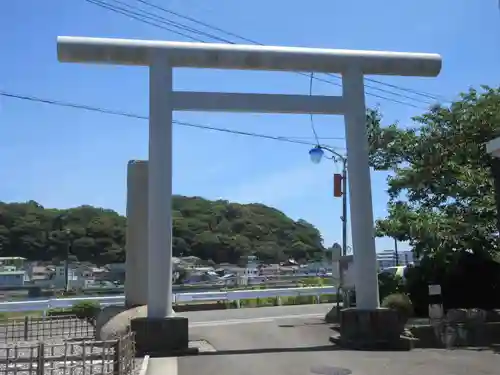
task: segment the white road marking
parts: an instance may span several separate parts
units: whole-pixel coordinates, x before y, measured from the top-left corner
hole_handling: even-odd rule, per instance
[[[149,357],[150,359],[149,355],[145,355],[147,356],[144,356],[139,373],[139,375],[146,375],[148,369]]]
[[[309,318],[319,317],[323,317],[325,314],[319,314],[305,314],[285,315],[268,317],[254,318],[248,318],[232,319],[217,321],[213,321],[193,322],[189,324],[191,328],[200,327],[204,327],[219,326],[241,324],[246,324],[259,323],[272,322],[277,320],[286,319]]]
[[[157,358],[150,358],[148,364],[147,375],[178,375],[178,357],[159,357]]]

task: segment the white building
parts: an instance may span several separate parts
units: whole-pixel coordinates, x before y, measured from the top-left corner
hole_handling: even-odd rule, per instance
[[[81,289],[86,288],[89,280],[93,279],[92,270],[87,267],[81,267],[72,265],[68,265],[68,289]],[[66,284],[65,269],[66,271],[65,265],[63,264],[55,267],[55,272],[53,277],[51,281],[53,285],[57,288],[64,288]]]
[[[394,250],[386,250],[377,253],[377,260],[379,271],[389,267],[404,266],[409,264],[413,264],[414,260],[413,252],[409,251],[399,251],[397,257]]]
[[[4,287],[19,286],[23,286],[27,278],[26,272],[22,270],[8,269],[2,269],[0,272],[0,286]],[[7,268],[9,267],[4,267]],[[16,267],[11,267],[14,268]]]

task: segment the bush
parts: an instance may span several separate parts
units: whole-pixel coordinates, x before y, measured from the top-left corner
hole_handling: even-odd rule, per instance
[[[406,322],[413,314],[413,306],[411,301],[409,297],[405,294],[400,293],[396,293],[386,296],[382,303],[382,307],[388,308],[397,311],[400,318]]]
[[[73,305],[70,312],[80,319],[86,320],[91,324],[95,326],[97,316],[100,311],[100,306],[98,302],[94,301],[83,301]]]
[[[392,294],[397,294],[404,293],[405,289],[405,284],[403,279],[399,276],[384,272],[378,274],[379,294],[380,301],[384,301],[386,297]]]
[[[445,310],[461,308],[471,309],[476,308],[487,310],[500,309],[500,264],[479,254],[473,254],[461,251],[454,254],[450,254],[446,260],[425,257],[420,260],[420,264],[408,270],[406,277],[406,293],[410,296],[414,309],[415,315],[424,317],[428,316],[428,306],[431,301],[428,294],[428,286],[434,284],[441,285],[442,295],[442,302]]]
[[[326,285],[326,281],[324,278],[316,277],[310,277],[312,278],[307,278],[299,280],[298,282],[299,286],[303,287],[322,286]]]

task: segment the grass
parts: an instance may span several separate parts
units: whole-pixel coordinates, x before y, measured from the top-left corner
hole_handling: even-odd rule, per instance
[[[40,317],[43,315],[43,311],[16,311],[14,312],[0,312],[0,320],[3,320],[15,318],[23,318],[27,316],[32,317]]]
[[[293,305],[298,305],[322,303],[335,303],[337,295],[320,295],[319,300],[314,296],[306,296],[284,297],[279,298],[275,297],[247,299],[239,300],[239,308],[250,308]],[[236,301],[195,301],[175,304],[179,306],[212,305],[218,305],[223,303],[227,309],[233,309],[238,308],[238,305]],[[40,317],[43,315],[43,311],[26,311],[22,312],[0,312],[0,321],[3,320],[15,318],[24,318],[25,316],[36,317]],[[70,308],[65,309],[54,309],[47,311],[49,316],[51,312],[54,313],[70,314],[74,311]]]
[[[243,299],[239,301],[239,308],[258,307],[280,306],[295,305],[299,305],[321,303],[334,303],[338,300],[336,295],[320,295],[319,300],[314,296],[305,296],[283,297],[279,298],[275,297],[261,298],[247,299]],[[228,308],[237,308],[238,302],[236,301],[229,302],[225,302]]]

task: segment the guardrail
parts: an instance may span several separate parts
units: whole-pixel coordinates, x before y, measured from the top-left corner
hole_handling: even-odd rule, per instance
[[[173,303],[199,302],[226,301],[238,301],[247,299],[281,297],[306,296],[320,296],[326,294],[336,294],[336,288],[331,286],[323,287],[307,287],[280,289],[235,290],[215,292],[187,293],[177,293],[173,295]],[[0,312],[45,311],[56,308],[68,308],[77,303],[88,301],[93,301],[98,302],[101,306],[122,305],[125,303],[125,295],[117,296],[61,298],[25,301],[0,302]]]

